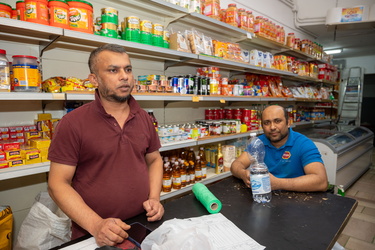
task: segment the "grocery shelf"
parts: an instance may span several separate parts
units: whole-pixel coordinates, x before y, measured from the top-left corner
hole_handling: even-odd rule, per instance
[[[31,164],[19,166],[0,169],[0,180],[4,180],[9,179],[26,176],[36,174],[42,173],[49,172],[50,166],[50,162],[45,162],[43,163]]]
[[[215,169],[211,168],[207,168],[207,178],[204,179],[198,182],[206,185],[217,181],[225,178],[232,175],[230,171],[224,172],[219,174],[215,174]],[[160,200],[165,200],[185,193],[186,192],[191,191],[194,184],[190,184],[180,189],[172,189],[172,191],[170,192],[162,192],[161,195]]]
[[[65,100],[65,93],[49,93],[29,92],[0,92],[0,100]]]

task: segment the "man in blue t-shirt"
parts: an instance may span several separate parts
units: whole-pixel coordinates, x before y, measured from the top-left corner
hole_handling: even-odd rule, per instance
[[[328,183],[325,167],[320,154],[314,143],[307,137],[299,133],[294,131],[289,127],[288,120],[288,115],[286,111],[282,106],[272,105],[266,108],[262,114],[262,126],[264,134],[258,137],[263,141],[266,150],[265,157],[265,162],[268,167],[270,172],[271,186],[272,190],[284,190],[305,192],[320,191],[326,191]],[[254,160],[247,152],[243,152],[231,165],[231,171],[234,176],[243,180],[246,185],[250,187],[250,174],[248,168]]]

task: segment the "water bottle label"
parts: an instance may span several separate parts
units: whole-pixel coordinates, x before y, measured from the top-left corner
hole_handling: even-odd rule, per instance
[[[271,188],[269,175],[267,174],[265,175],[251,175],[251,186],[253,194],[265,194],[271,192]]]

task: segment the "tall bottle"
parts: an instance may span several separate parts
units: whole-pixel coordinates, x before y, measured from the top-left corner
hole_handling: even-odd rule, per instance
[[[187,184],[187,171],[186,169],[185,160],[182,160],[181,158],[180,165],[180,169],[181,183],[181,187],[185,187]],[[190,182],[190,177],[189,180]]]
[[[1,49],[0,50],[0,90],[6,91],[9,92],[10,90],[11,83],[10,80],[10,65],[8,60],[6,56],[6,51]]]
[[[170,167],[169,162],[168,162],[164,164],[163,173],[162,190],[164,192],[170,192],[172,188],[172,172]]]
[[[224,163],[222,151],[221,144],[218,144],[217,155],[216,161],[215,173],[218,174],[222,173],[224,169]]]
[[[177,161],[175,161],[173,166],[172,173],[172,188],[175,189],[181,189],[181,176],[179,162]]]
[[[263,203],[270,202],[272,197],[271,190],[271,186],[269,172],[266,164],[264,163],[265,149],[263,142],[257,137],[256,138],[256,133],[250,133],[250,139],[246,151],[249,155],[252,160],[250,167],[250,177],[251,185],[253,196],[254,201],[259,203]]]
[[[198,181],[202,180],[202,173],[201,160],[199,155],[197,156],[196,157],[195,172],[195,180]]]
[[[150,116],[152,122],[156,130],[158,130],[158,122],[155,116],[154,115],[153,110],[149,110],[147,111],[149,116]]]
[[[198,154],[198,155],[200,158],[202,174],[202,179],[205,179],[207,176],[207,162],[206,160],[204,147],[200,147]]]

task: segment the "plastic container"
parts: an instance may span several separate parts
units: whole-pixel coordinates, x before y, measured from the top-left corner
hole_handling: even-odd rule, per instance
[[[250,139],[246,149],[246,151],[249,155],[250,159],[253,159],[253,162],[250,166],[250,175],[251,187],[254,201],[259,203],[263,203],[270,202],[272,197],[271,188],[270,178],[268,168],[264,162],[265,152],[265,148],[263,143],[260,139],[256,137],[256,133],[250,133]]]
[[[12,7],[9,5],[5,3],[0,2],[0,17],[11,18],[12,12]]]
[[[26,21],[26,6],[24,1],[17,1],[16,4],[17,13],[18,17],[18,20]]]
[[[230,4],[229,3],[228,8],[226,11],[226,20],[225,22],[230,25],[236,27],[238,27],[239,23],[239,19],[238,10],[236,6],[236,4]]]
[[[10,80],[10,67],[9,62],[6,56],[6,51],[1,49],[0,49],[0,91],[2,91],[9,92],[10,90],[11,83]]]
[[[92,4],[86,1],[80,0],[67,0],[67,2],[69,6],[69,28],[72,30],[88,33],[93,34],[93,8]]]
[[[26,0],[25,3],[25,11],[26,21],[36,23],[42,24],[49,25],[49,24],[48,4],[47,0]]]
[[[37,58],[33,56],[21,55],[13,55],[13,62],[12,66],[13,66],[14,81],[12,84],[15,92],[20,92],[24,91],[27,92],[40,92],[40,76],[39,74]]]
[[[49,24],[52,26],[58,27],[66,29],[69,29],[69,6],[65,0],[51,0],[48,2],[50,17]]]
[[[18,18],[17,10],[14,8],[13,7],[11,15],[11,19],[13,19],[17,20]]]

